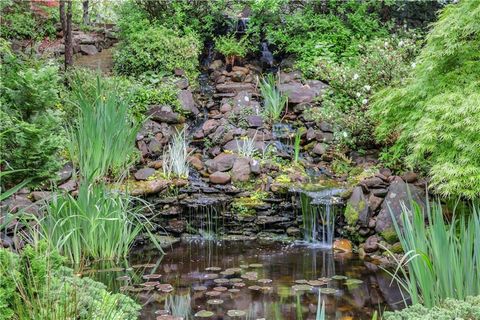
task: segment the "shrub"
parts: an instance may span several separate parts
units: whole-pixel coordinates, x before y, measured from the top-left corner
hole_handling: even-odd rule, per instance
[[[248,50],[247,47],[247,38],[245,37],[237,39],[234,33],[230,35],[217,37],[215,40],[215,47],[219,52],[225,56],[227,63],[231,63],[233,66],[235,57],[241,58],[246,56]]]
[[[387,35],[387,31],[381,24],[377,14],[370,9],[371,2],[345,1],[340,3],[332,1],[325,12],[321,12],[315,8],[314,2],[303,9],[289,12],[282,17],[283,23],[273,23],[266,26],[266,36],[269,41],[277,46],[282,51],[296,55],[298,67],[309,76],[316,59],[320,57],[324,57],[337,61],[342,58],[356,56],[360,44],[376,37]]]
[[[317,109],[318,113],[312,113],[315,109],[309,111],[316,121],[326,120],[335,126],[337,142],[343,146],[354,148],[370,147],[376,145],[373,132],[375,127],[375,119],[369,116],[370,100],[372,95],[385,87],[402,81],[408,74],[411,69],[411,63],[418,50],[417,34],[409,34],[402,37],[398,36],[376,39],[358,47],[358,56],[337,63],[323,59],[318,60],[315,70],[315,77],[328,81],[329,88],[322,98],[322,109]]]
[[[97,77],[95,89],[88,91],[78,87],[74,94],[74,102],[79,110],[78,123],[70,130],[71,146],[71,154],[73,159],[78,165],[83,179],[90,182],[103,177],[109,173],[115,175],[122,172],[132,160],[136,151],[135,144],[136,135],[139,129],[139,124],[135,124],[128,118],[129,104],[128,100],[118,95],[119,90],[116,83],[108,83]]]
[[[129,320],[137,319],[140,308],[133,300],[121,294],[112,294],[107,291],[105,286],[88,278],[80,278],[74,275],[72,270],[62,266],[64,259],[55,251],[51,251],[45,243],[39,243],[35,247],[27,246],[19,255],[0,248],[0,319],[4,320],[17,319],[37,319],[42,320],[59,319],[71,319],[88,320],[92,319]]]
[[[461,301],[453,299],[447,299],[439,305],[432,308],[427,308],[419,304],[411,306],[401,311],[389,312],[384,312],[382,319],[387,320],[441,320],[462,319],[469,320],[480,319],[480,296],[476,296],[474,297],[467,297],[465,301]]]
[[[480,127],[480,96],[478,90],[480,83],[478,75],[480,71],[480,35],[478,24],[480,17],[480,3],[476,1],[465,1],[446,6],[427,38],[426,44],[415,62],[415,66],[407,82],[396,87],[389,88],[375,95],[372,107],[372,115],[378,122],[376,136],[380,141],[390,143],[390,147],[383,153],[382,159],[387,163],[394,163],[405,161],[409,166],[427,170],[431,178],[431,186],[442,196],[461,196],[475,199],[480,193],[480,143],[479,135]]]
[[[260,85],[260,89],[263,99],[264,99],[263,104],[264,109],[263,112],[266,117],[272,122],[280,120],[280,118],[287,104],[288,100],[288,96],[281,93],[277,86],[277,80],[274,75],[269,74],[261,80]]]
[[[420,206],[413,204],[411,211],[404,206],[400,221],[402,228],[390,211],[393,222],[405,255],[399,263],[398,271],[402,271],[402,280],[398,281],[408,293],[414,304],[420,303],[430,308],[436,305],[440,305],[442,301],[448,298],[463,300],[468,296],[480,295],[480,257],[479,253],[480,223],[480,208],[477,204],[473,206],[468,214],[462,212],[458,220],[453,219],[451,226],[445,223],[441,205],[427,206],[425,215]],[[408,272],[402,269],[406,265]]]
[[[58,154],[64,144],[64,131],[61,125],[62,112],[58,110],[60,85],[57,67],[49,63],[40,67],[33,65],[28,61],[20,61],[8,50],[2,52],[3,65],[1,70],[2,74],[0,85],[1,99],[0,122],[1,167],[15,171],[1,183],[16,183],[27,178],[32,178],[33,185],[45,179],[52,177],[59,168],[61,164]]]
[[[138,31],[124,38],[114,56],[115,65],[114,68],[118,73],[128,75],[139,75],[148,71],[170,75],[177,68],[184,70],[187,76],[192,83],[195,81],[198,74],[198,58],[200,51],[200,43],[198,38],[194,33],[181,36],[177,31],[160,26],[152,26],[152,27]]]

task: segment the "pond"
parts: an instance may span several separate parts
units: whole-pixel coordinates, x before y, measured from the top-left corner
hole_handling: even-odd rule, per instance
[[[176,243],[163,255],[156,250],[145,248],[136,248],[130,256],[127,268],[112,268],[86,272],[91,276],[105,283],[114,291],[123,291],[137,298],[143,305],[141,319],[156,319],[167,308],[176,315],[183,315],[187,319],[195,319],[193,315],[203,310],[210,311],[214,314],[207,319],[315,319],[317,308],[319,290],[325,303],[327,319],[371,319],[375,310],[380,311],[395,309],[403,306],[403,300],[396,284],[392,284],[389,276],[373,262],[362,260],[355,254],[335,254],[330,250],[297,244],[261,243],[257,241],[238,241],[222,242],[199,240],[190,240]],[[227,315],[230,310],[243,310],[247,315],[232,318]]]

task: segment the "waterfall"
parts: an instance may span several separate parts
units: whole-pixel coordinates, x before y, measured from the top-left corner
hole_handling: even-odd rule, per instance
[[[335,230],[335,221],[338,214],[342,212],[341,204],[336,196],[338,196],[344,189],[332,188],[319,191],[300,191],[299,196],[303,227],[304,237],[304,241],[323,247],[332,248]]]
[[[203,238],[209,240],[214,240],[224,227],[224,218],[222,213],[225,212],[225,203],[223,199],[209,197],[204,195],[195,199],[191,199],[193,201],[187,205],[186,220],[188,224],[189,233],[198,233]]]

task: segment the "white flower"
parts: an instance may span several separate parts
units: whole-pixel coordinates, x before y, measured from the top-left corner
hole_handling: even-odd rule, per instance
[[[402,47],[404,45],[404,41],[403,40],[399,42],[398,45],[400,47]]]
[[[348,135],[348,133],[344,131],[343,133],[343,137],[346,138]]]
[[[415,68],[416,67],[416,63],[414,61],[411,65],[412,68]]]
[[[357,92],[356,95],[358,97],[362,96],[361,95],[361,93]]]
[[[384,42],[384,47],[388,47],[389,45],[389,43],[388,42]]]
[[[362,102],[365,106],[368,102],[368,99],[363,99]]]
[[[357,80],[359,77],[359,75],[355,73],[353,76],[353,80]]]
[[[366,91],[370,91],[371,87],[370,85],[365,85],[364,88]]]

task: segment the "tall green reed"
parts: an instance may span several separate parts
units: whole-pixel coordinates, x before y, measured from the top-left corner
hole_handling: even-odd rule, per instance
[[[288,100],[288,96],[281,93],[277,86],[277,79],[273,74],[269,74],[261,80],[259,84],[261,93],[264,100],[264,115],[272,122],[280,120],[282,114],[287,104]]]
[[[132,123],[128,114],[129,100],[118,96],[118,87],[114,84],[108,84],[98,76],[96,80],[95,92],[85,92],[80,86],[73,94],[75,104],[79,110],[78,122],[70,130],[70,152],[73,159],[78,165],[82,177],[88,181],[94,181],[110,173],[123,174],[122,172],[132,160],[135,152],[135,138],[141,124]]]
[[[420,303],[429,308],[437,305],[447,298],[452,298],[463,300],[468,296],[480,295],[480,205],[472,204],[470,212],[462,212],[452,218],[452,222],[448,224],[445,220],[442,207],[439,203],[427,204],[425,211],[418,205],[414,203],[411,211],[404,206],[400,226],[391,213],[395,229],[398,235],[405,254],[401,260],[397,261],[398,267],[393,275],[408,293],[413,303]]]
[[[142,214],[143,207],[134,204],[132,198],[125,194],[109,189],[103,184],[90,184],[82,183],[79,188],[77,197],[67,194],[58,194],[52,199],[47,207],[47,215],[40,221],[41,233],[55,248],[75,263],[81,263],[85,258],[117,260],[127,255],[135,239],[143,229],[149,230],[150,223]]]

